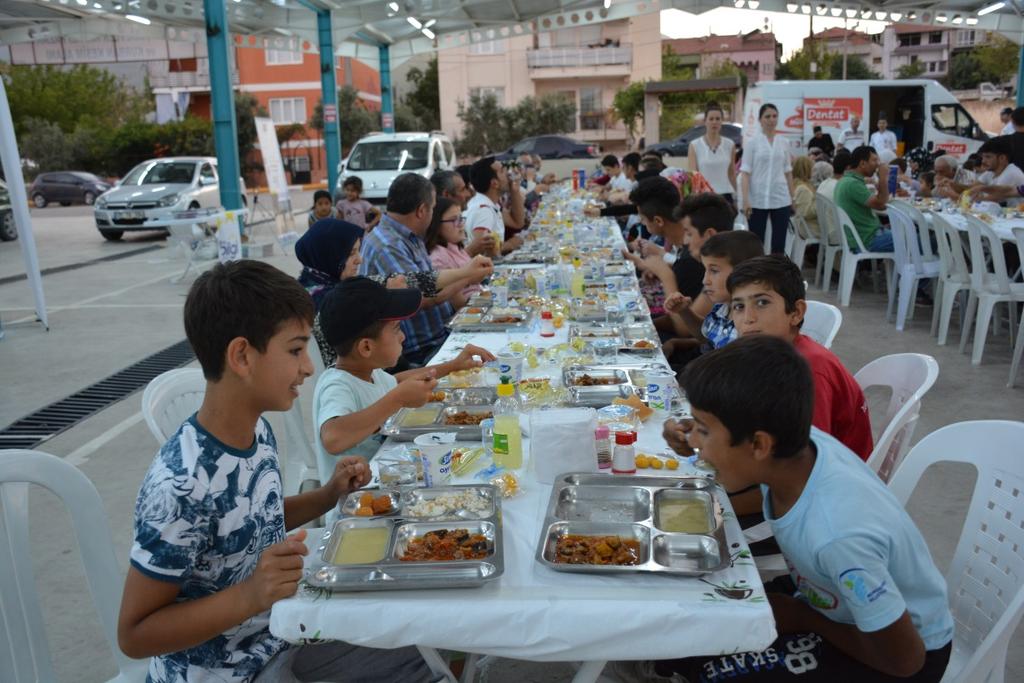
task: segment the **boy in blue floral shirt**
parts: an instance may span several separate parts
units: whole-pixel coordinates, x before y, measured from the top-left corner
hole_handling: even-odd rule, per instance
[[[305,530],[286,537],[286,530],[312,521],[336,505],[340,497],[370,481],[367,463],[358,457],[340,458],[329,481],[318,489],[284,499],[274,436],[262,413],[289,410],[301,384],[314,371],[306,351],[314,312],[313,302],[296,280],[268,265],[253,260],[218,265],[198,278],[191,288],[184,309],[185,329],[208,382],[202,406],[162,447],[145,477],[136,503],[135,538],[120,613],[118,637],[122,650],[131,657],[151,657],[148,681],[159,683],[301,680],[430,681],[430,672],[414,647],[383,652],[340,643],[292,648],[269,632],[269,610],[273,603],[294,594],[302,576]]]
[[[665,299],[664,307],[667,312],[681,320],[695,338],[703,343],[705,351],[721,348],[739,336],[730,318],[730,296],[726,282],[734,267],[744,261],[764,254],[763,243],[752,231],[729,231],[715,234],[706,240],[700,248],[701,260],[705,270],[704,288],[699,297],[705,297],[713,304],[710,312],[702,319],[691,308],[695,300],[676,292]]]

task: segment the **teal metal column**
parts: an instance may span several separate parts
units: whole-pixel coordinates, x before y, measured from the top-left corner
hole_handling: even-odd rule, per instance
[[[237,142],[238,137],[235,115],[233,89],[230,72],[230,46],[225,5],[226,0],[204,0],[210,79],[214,140],[218,166],[220,200],[223,207],[231,210],[242,208],[240,177],[240,167]]]
[[[1018,107],[1024,106],[1024,44],[1022,44],[1020,54],[1018,68],[1017,90],[1016,97],[1016,103]]]
[[[317,16],[321,78],[324,131],[324,142],[326,150],[326,160],[328,175],[328,191],[333,194],[337,185],[341,155],[341,143],[337,105],[337,90],[335,60],[333,46],[331,15],[330,10],[318,9]]]
[[[391,83],[390,52],[389,44],[379,44],[379,69],[381,85],[381,91],[382,103],[381,107],[382,129],[385,133],[394,133],[394,112]]]

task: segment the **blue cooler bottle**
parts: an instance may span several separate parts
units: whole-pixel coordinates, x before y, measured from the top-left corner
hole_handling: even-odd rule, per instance
[[[888,177],[888,190],[891,195],[895,195],[898,184],[898,175],[901,169],[896,165],[890,165],[890,173]]]

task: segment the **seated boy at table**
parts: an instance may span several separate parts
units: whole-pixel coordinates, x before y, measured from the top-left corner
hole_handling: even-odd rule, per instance
[[[273,636],[269,629],[270,607],[278,600],[294,595],[302,575],[305,530],[286,536],[286,529],[295,529],[333,508],[341,497],[370,481],[369,467],[361,458],[342,458],[319,489],[284,498],[274,435],[262,413],[288,410],[299,393],[297,388],[314,371],[306,351],[315,310],[311,298],[295,279],[265,263],[245,260],[215,266],[195,280],[184,305],[184,327],[207,382],[202,405],[161,448],[145,477],[136,503],[135,536],[118,622],[118,644],[129,657],[150,657],[148,680],[158,683],[203,681],[236,682],[295,680],[431,680],[429,669],[415,649],[374,650],[341,643],[293,647]]]
[[[764,495],[763,510],[789,566],[792,582],[775,581],[765,588],[780,637],[764,652],[643,663],[630,667],[634,677],[619,676],[625,680],[710,682],[714,681],[887,682],[939,683],[949,661],[953,628],[945,584],[916,525],[884,484],[858,457],[832,437],[812,427],[814,386],[810,368],[791,343],[763,334],[742,338],[689,364],[680,380],[692,406],[695,425],[689,438],[702,457],[717,468],[717,479],[729,490],[759,485]]]
[[[317,382],[313,402],[313,417],[317,438],[318,467],[321,477],[333,470],[339,456],[359,455],[369,459],[378,451],[381,441],[375,436],[385,421],[403,407],[418,408],[431,400],[438,379],[456,371],[480,367],[482,361],[495,360],[492,353],[468,343],[452,361],[390,375],[384,369],[396,366],[405,338],[399,323],[419,311],[421,294],[416,289],[390,289],[368,278],[350,278],[337,285],[325,298],[319,314],[321,327],[327,341],[338,353],[336,365],[325,370]]]
[[[873,447],[873,439],[866,399],[860,386],[834,353],[812,339],[800,333],[807,307],[805,287],[800,270],[788,257],[780,255],[755,257],[737,266],[728,277],[727,286],[731,296],[732,321],[740,337],[758,334],[770,335],[790,342],[809,364],[814,382],[814,410],[812,425],[833,436],[865,461],[870,457]]]
[[[705,268],[704,289],[696,301],[677,292],[666,298],[664,306],[667,312],[683,322],[694,337],[705,344],[705,350],[720,348],[737,338],[737,334],[729,314],[729,294],[726,282],[734,267],[747,260],[765,254],[761,240],[753,232],[733,230],[716,234],[707,239],[700,248],[701,260]],[[710,311],[702,317],[690,308],[701,302],[700,298],[711,304]]]

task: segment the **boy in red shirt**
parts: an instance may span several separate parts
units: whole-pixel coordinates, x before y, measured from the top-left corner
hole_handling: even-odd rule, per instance
[[[812,425],[833,436],[866,462],[873,449],[873,439],[866,400],[858,383],[832,352],[799,332],[806,311],[805,288],[799,268],[786,256],[775,255],[758,257],[744,261],[734,268],[727,281],[731,302],[732,321],[740,337],[755,334],[762,334],[789,340],[811,367],[815,389]]]

